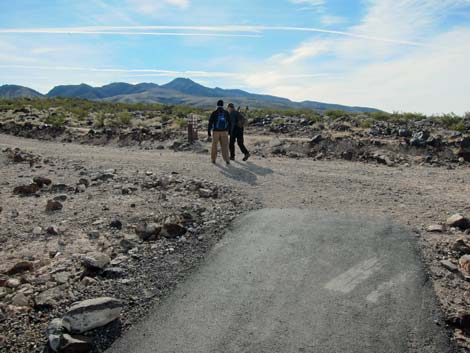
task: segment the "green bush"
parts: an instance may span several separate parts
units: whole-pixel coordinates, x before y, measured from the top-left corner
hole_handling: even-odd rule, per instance
[[[335,119],[340,118],[344,116],[348,116],[348,113],[344,111],[340,110],[327,110],[325,113],[325,115],[332,119]]]
[[[130,124],[132,120],[132,114],[128,112],[121,112],[117,114],[117,118],[120,125],[126,125],[126,126]]]
[[[273,118],[272,125],[277,126],[282,125],[286,123],[285,119],[280,117],[278,117],[274,119]]]
[[[188,122],[186,118],[178,117],[174,119],[173,120],[173,126],[179,129],[182,129],[187,127],[187,124]]]
[[[106,117],[105,113],[101,112],[99,112],[95,115],[94,122],[95,126],[100,127],[100,128],[105,126],[106,118]]]
[[[63,127],[65,123],[66,119],[66,117],[64,113],[60,112],[56,112],[49,115],[45,118],[44,122],[55,127]]]

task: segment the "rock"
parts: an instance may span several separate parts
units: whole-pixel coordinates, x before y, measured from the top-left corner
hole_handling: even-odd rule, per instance
[[[46,184],[47,186],[52,184],[52,183],[51,179],[44,177],[39,176],[35,176],[33,179],[33,182],[38,185],[39,188],[43,188]]]
[[[107,297],[98,298],[82,301],[72,306],[63,317],[63,323],[68,332],[75,333],[82,333],[95,328],[101,327],[119,318],[122,306],[122,302],[118,299]]]
[[[49,226],[46,230],[47,234],[52,235],[58,235],[59,233],[59,228],[54,225]]]
[[[466,312],[461,312],[451,317],[449,317],[446,321],[446,323],[453,327],[457,328],[463,331],[466,335],[470,335],[470,314]]]
[[[9,211],[9,216],[12,218],[17,218],[19,215],[18,211],[15,209],[13,209]]]
[[[127,252],[132,249],[134,248],[138,245],[137,242],[132,239],[126,238],[122,238],[119,244],[123,248],[125,252]]]
[[[81,281],[81,284],[85,286],[89,286],[97,283],[99,282],[95,279],[90,277],[85,276]]]
[[[119,219],[115,218],[110,222],[110,226],[111,228],[120,229],[118,230],[122,229],[122,223]]]
[[[309,142],[310,146],[311,145],[317,144],[323,140],[323,138],[321,134],[320,134],[313,136],[313,137]]]
[[[440,224],[435,224],[428,226],[426,229],[427,232],[441,233],[445,231],[445,226]]]
[[[427,140],[430,136],[429,132],[425,131],[421,131],[414,133],[410,141],[410,144],[413,146],[418,147],[422,147],[426,146]]]
[[[55,199],[52,200],[63,202],[67,200],[67,195],[59,195],[53,198]]]
[[[202,188],[198,190],[199,196],[203,198],[210,198],[214,196],[214,191],[204,188]]]
[[[93,253],[89,253],[83,257],[82,258],[82,263],[87,269],[91,270],[96,271],[96,270],[101,271],[108,265],[111,260],[109,256],[103,253],[99,252],[91,252]]]
[[[7,272],[8,275],[13,275],[25,272],[29,272],[33,270],[34,266],[34,264],[30,261],[22,261],[17,263],[12,267]]]
[[[42,234],[43,233],[43,229],[41,227],[37,226],[35,228],[34,226],[32,233],[34,234],[32,235],[38,236]]]
[[[459,237],[454,243],[451,249],[461,254],[470,254],[470,246],[467,244],[466,239],[465,237]]]
[[[54,306],[57,304],[57,300],[61,299],[63,297],[64,293],[63,289],[59,287],[54,287],[44,291],[37,295],[34,299],[36,306],[42,307],[45,306]]]
[[[283,143],[280,139],[276,138],[273,138],[273,139],[269,141],[269,147],[273,148],[278,147],[283,145]]]
[[[447,269],[452,272],[456,272],[458,271],[458,267],[453,263],[449,260],[443,260],[439,263],[441,263],[441,265]]]
[[[49,324],[47,330],[48,342],[50,347],[54,352],[58,352],[59,351],[61,335],[65,332],[65,328],[64,328],[62,319],[58,318],[54,318]]]
[[[58,352],[63,353],[87,353],[91,352],[92,348],[92,342],[90,338],[84,336],[70,335],[65,333],[60,336],[59,344],[59,348]]]
[[[459,269],[462,274],[466,279],[470,279],[470,255],[463,255],[459,260]]]
[[[48,200],[46,206],[46,211],[48,212],[52,212],[62,210],[63,206],[59,201],[55,200]]]
[[[84,185],[86,189],[87,188],[88,188],[90,184],[89,180],[84,178],[80,178],[77,184],[78,185]]]
[[[76,192],[81,193],[85,192],[87,188],[84,184],[79,184],[76,189]]]
[[[40,189],[38,185],[34,183],[27,185],[21,185],[14,188],[13,193],[13,194],[23,196],[30,196],[35,194]]]
[[[156,240],[160,234],[162,230],[162,228],[160,225],[153,223],[148,224],[144,223],[143,224],[139,224],[136,228],[136,233],[142,240],[147,241],[152,240]]]
[[[15,288],[19,287],[21,283],[20,280],[19,280],[15,278],[9,278],[5,283],[5,287],[10,288]]]
[[[117,278],[121,278],[127,276],[127,273],[125,269],[118,267],[109,267],[105,269],[102,274],[103,277],[113,279]]]
[[[163,225],[162,233],[164,237],[172,239],[185,234],[187,230],[182,226],[178,224],[174,223],[167,223]]]
[[[55,274],[52,276],[55,282],[60,283],[58,284],[63,284],[67,283],[70,277],[71,277],[71,273],[69,272],[65,272],[59,272]]]
[[[95,239],[95,240],[100,238],[100,232],[96,230],[92,230],[94,231],[87,232],[89,233],[87,234],[89,239]]]
[[[22,307],[26,307],[30,305],[30,302],[28,297],[22,293],[17,293],[12,299],[12,305]]]
[[[447,222],[446,222],[448,226],[453,227],[459,228],[463,230],[470,228],[470,221],[466,218],[460,214],[455,214],[453,215],[447,219]]]

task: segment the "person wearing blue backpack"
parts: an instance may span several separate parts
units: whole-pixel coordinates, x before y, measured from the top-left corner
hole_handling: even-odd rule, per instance
[[[220,142],[222,155],[227,165],[231,164],[230,163],[229,156],[229,141],[228,134],[230,130],[230,116],[228,112],[224,109],[224,103],[221,99],[217,103],[217,108],[211,115],[209,120],[208,129],[208,133],[209,139],[213,134],[212,142],[211,157],[212,163],[216,163],[218,145]]]

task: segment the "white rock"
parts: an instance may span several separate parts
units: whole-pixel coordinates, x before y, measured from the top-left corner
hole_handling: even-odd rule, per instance
[[[64,327],[71,333],[81,333],[100,327],[104,326],[113,321],[119,318],[122,306],[122,302],[118,299],[107,297],[101,297],[80,302],[72,306],[67,312],[63,318]]]

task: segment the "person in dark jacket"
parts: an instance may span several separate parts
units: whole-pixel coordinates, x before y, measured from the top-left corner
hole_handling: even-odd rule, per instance
[[[218,145],[220,141],[222,155],[227,165],[230,164],[229,157],[229,147],[228,134],[231,129],[230,122],[230,116],[228,112],[223,108],[224,103],[221,99],[217,103],[217,108],[211,115],[209,120],[208,129],[208,134],[209,138],[213,135],[212,143],[211,156],[212,163],[216,163]]]
[[[243,115],[239,111],[235,110],[234,104],[230,103],[228,106],[228,111],[230,115],[230,132],[229,130],[230,138],[229,146],[230,152],[230,159],[235,161],[235,143],[236,141],[241,151],[244,155],[243,161],[247,161],[250,156],[250,154],[244,144],[244,131],[245,119]]]

